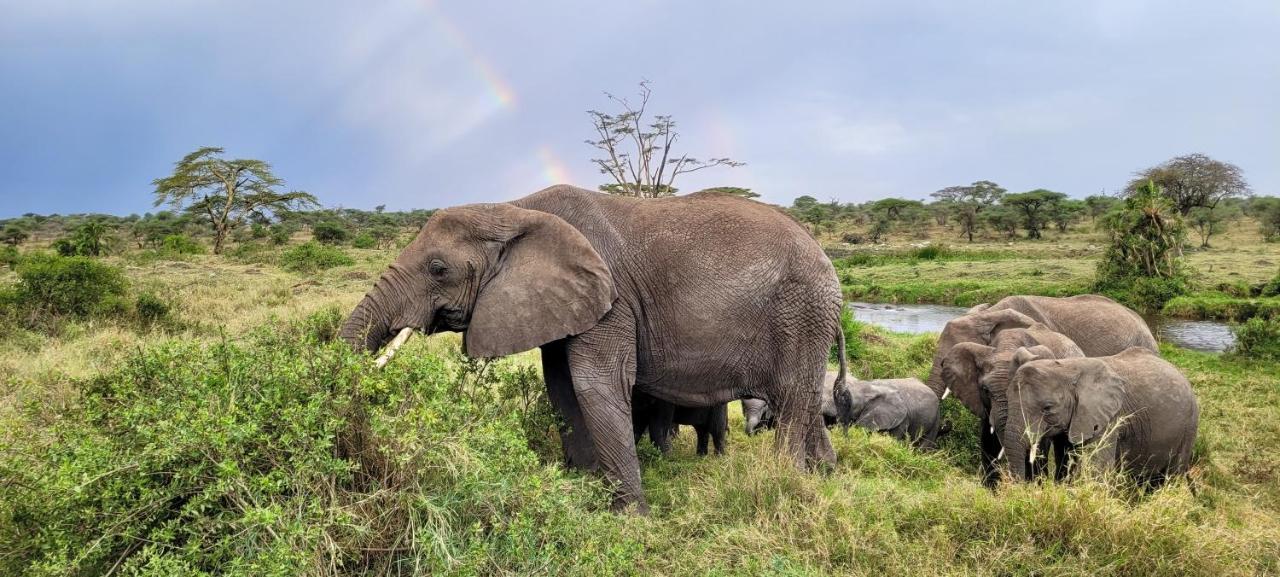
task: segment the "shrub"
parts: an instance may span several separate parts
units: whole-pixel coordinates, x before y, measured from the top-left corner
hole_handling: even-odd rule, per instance
[[[111,312],[117,306],[115,300],[123,297],[128,286],[121,269],[84,257],[68,257],[48,255],[31,255],[24,259],[18,267],[17,299],[25,315],[32,320],[64,316],[82,318],[98,313]]]
[[[286,245],[291,238],[294,231],[293,227],[283,224],[273,224],[269,230],[269,234],[271,242],[276,245]]]
[[[111,226],[99,220],[93,220],[77,226],[70,236],[55,241],[52,246],[57,253],[62,256],[102,256],[108,254],[111,245],[115,240],[111,232]]]
[[[313,226],[313,239],[321,243],[331,245],[343,243],[348,238],[349,234],[345,227],[342,224],[335,221],[320,221]]]
[[[1275,297],[1280,296],[1280,272],[1278,272],[1276,276],[1266,283],[1261,286],[1259,292],[1259,296],[1268,297]]]
[[[0,247],[0,266],[7,266],[11,268],[15,268],[20,258],[20,253],[15,246],[5,245]]]
[[[162,240],[160,247],[162,251],[173,254],[185,255],[194,254],[204,254],[205,250],[204,246],[198,242],[184,235],[178,234],[166,235]]]
[[[147,330],[173,322],[172,307],[169,303],[153,293],[143,291],[136,296],[133,305],[133,313],[140,327]]]
[[[1270,318],[1254,317],[1240,324],[1233,325],[1232,329],[1236,342],[1233,352],[1242,356],[1263,360],[1280,361],[1280,318]]]
[[[1182,261],[1181,250],[1186,237],[1185,227],[1173,204],[1155,184],[1148,182],[1126,198],[1120,206],[1105,215],[1101,226],[1111,234],[1111,242],[1097,268],[1094,290],[1146,312],[1158,311],[1171,299],[1187,292],[1189,284],[1186,266]]]
[[[320,244],[314,241],[310,241],[287,250],[280,257],[282,265],[286,270],[297,272],[313,272],[334,267],[354,264],[354,260],[338,248]]]
[[[352,247],[360,249],[371,249],[377,246],[377,240],[369,233],[365,232],[358,235],[352,240]]]

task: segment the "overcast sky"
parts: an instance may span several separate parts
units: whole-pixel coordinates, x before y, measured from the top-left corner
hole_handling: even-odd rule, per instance
[[[201,145],[224,146],[231,156],[267,159],[290,186],[310,191],[328,206],[404,209],[514,199],[560,180],[592,188],[606,181],[591,164],[589,109],[611,109],[603,90],[629,96],[643,77],[653,85],[652,110],[673,115],[680,124],[680,148],[696,156],[729,156],[749,164],[739,169],[700,172],[676,184],[685,192],[716,185],[748,186],[778,204],[800,195],[851,202],[891,196],[918,198],[945,186],[990,178],[1012,191],[1047,188],[1081,196],[1121,187],[1133,171],[1183,153],[1200,152],[1239,165],[1258,193],[1280,194],[1280,1],[1072,1],[761,2],[723,1],[536,2],[381,0],[342,2],[0,0],[0,218],[30,212],[142,212],[151,209],[151,179],[167,174],[175,160]]]

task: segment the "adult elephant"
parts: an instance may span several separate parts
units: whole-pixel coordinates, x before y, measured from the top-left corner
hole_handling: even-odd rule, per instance
[[[1070,297],[1014,296],[1007,297],[990,306],[977,305],[969,313],[948,322],[940,335],[927,385],[940,397],[948,396],[940,365],[953,346],[963,342],[990,343],[995,334],[1004,329],[1030,326],[1028,322],[1038,322],[1076,343],[1086,357],[1096,357],[1117,354],[1131,347],[1139,347],[1158,353],[1157,342],[1142,317],[1127,307],[1101,295],[1079,295]]]
[[[1118,470],[1131,474],[1144,485],[1160,485],[1168,476],[1184,473],[1188,470],[1198,426],[1199,408],[1192,387],[1178,369],[1149,350],[1134,347],[1116,355],[1094,358],[1038,359],[1023,349],[1014,356],[1030,358],[1018,368],[1009,390],[1009,418],[1005,436],[1010,468],[1017,479],[1028,479],[1037,460],[1038,441],[1046,436],[1063,435],[1073,448],[1085,446],[1083,452],[1091,469],[1102,472]]]
[[[339,334],[355,346],[374,351],[405,326],[422,332],[463,331],[464,352],[473,357],[496,357],[540,346],[548,395],[568,426],[560,434],[569,466],[601,471],[615,487],[615,509],[631,505],[647,511],[632,431],[631,404],[633,389],[680,406],[710,406],[744,397],[767,399],[777,412],[778,442],[797,465],[834,461],[835,456],[821,418],[819,391],[828,349],[836,337],[841,297],[834,269],[818,245],[801,226],[776,208],[716,192],[649,200],[617,197],[560,185],[508,203],[467,205],[437,211],[346,320]]]
[[[1030,349],[1047,358],[1072,358],[1084,356],[1082,351],[1073,341],[1016,311],[1005,311],[1004,315],[1011,319],[1021,318],[1026,327],[1011,328],[999,331],[991,340],[990,345],[968,342],[960,343],[951,348],[942,361],[941,372],[944,384],[978,419],[981,463],[985,485],[994,486],[998,478],[994,464],[1000,454],[1007,415],[1007,387],[1020,362],[1015,356],[1016,351]]]

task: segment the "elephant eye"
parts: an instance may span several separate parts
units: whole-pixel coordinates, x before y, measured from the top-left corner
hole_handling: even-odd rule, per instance
[[[443,276],[448,270],[448,268],[443,261],[434,258],[429,265],[429,272],[432,276],[437,277]]]

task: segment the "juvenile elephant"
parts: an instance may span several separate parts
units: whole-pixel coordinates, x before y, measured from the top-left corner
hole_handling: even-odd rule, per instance
[[[1173,366],[1149,350],[1134,347],[1111,357],[1030,360],[1018,368],[1009,390],[1009,418],[1004,437],[1010,468],[1016,478],[1028,479],[1031,464],[1037,462],[1036,443],[1044,437],[1063,433],[1073,448],[1084,448],[1091,457],[1090,468],[1103,471],[1122,470],[1146,485],[1155,485],[1188,469],[1198,426],[1199,406],[1188,380]]]
[[[345,341],[365,350],[376,350],[403,327],[425,332],[462,331],[464,351],[472,357],[496,357],[540,346],[548,397],[566,422],[561,438],[568,466],[602,471],[615,488],[614,507],[646,511],[632,429],[631,398],[636,390],[680,406],[710,406],[749,396],[768,400],[777,412],[777,446],[798,466],[834,461],[835,455],[820,417],[820,384],[830,344],[836,339],[841,299],[839,284],[830,261],[805,229],[777,208],[737,197],[713,192],[657,199],[624,198],[560,185],[508,203],[466,205],[437,211],[347,318],[339,333]]]
[[[988,344],[999,331],[1010,328],[1029,327],[1028,322],[1037,322],[1075,342],[1086,356],[1095,357],[1117,354],[1131,347],[1139,347],[1158,352],[1157,342],[1143,319],[1132,310],[1106,297],[1098,295],[1080,295],[1064,298],[1033,296],[1013,296],[1007,297],[990,306],[978,305],[965,314],[948,322],[938,340],[932,368],[926,384],[941,398],[949,394],[942,379],[941,363],[951,348],[960,343],[969,342]]]
[[[678,435],[679,425],[693,426],[697,436],[697,455],[707,455],[709,441],[714,443],[716,455],[723,455],[728,431],[727,403],[721,403],[715,406],[694,408],[677,406],[638,392],[632,403],[633,435],[637,442],[647,432],[652,443],[664,454],[671,449],[671,439]]]
[[[771,429],[775,427],[775,419],[772,411],[767,401],[760,399],[749,398],[742,400],[742,410],[744,418],[744,431],[748,436],[753,435],[763,429]]]
[[[939,398],[918,379],[912,378],[897,379],[852,380],[845,385],[834,387],[833,403],[837,414],[837,422],[847,427],[851,424],[873,431],[886,433],[898,439],[910,442],[923,449],[931,449],[935,447],[939,424]]]
[[[956,344],[944,357],[941,364],[942,383],[978,418],[981,462],[985,484],[992,487],[999,478],[994,463],[999,458],[1007,414],[1006,390],[1011,376],[1017,369],[1020,362],[1014,355],[1019,349],[1030,350],[1042,358],[1072,358],[1085,356],[1080,348],[1072,341],[1060,333],[1050,330],[1045,324],[1032,321],[1020,313],[1009,310],[1002,315],[1012,319],[1022,318],[1021,323],[1031,323],[1027,327],[1001,330],[992,337],[990,345],[968,342]],[[1062,447],[1054,445],[1055,453],[1061,453]]]

